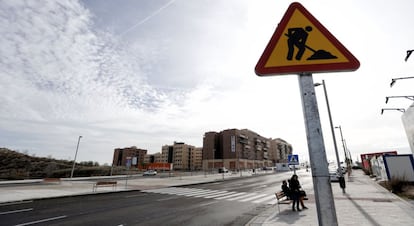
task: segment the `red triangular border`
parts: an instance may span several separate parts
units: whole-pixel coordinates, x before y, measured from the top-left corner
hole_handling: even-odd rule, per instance
[[[259,76],[265,76],[289,74],[314,73],[315,72],[328,72],[349,71],[353,71],[358,69],[360,65],[359,61],[352,54],[308,11],[298,2],[295,2],[290,5],[278,26],[258,62],[255,68],[255,73]],[[333,63],[308,65],[296,65],[273,67],[269,67],[265,68],[265,65],[274,49],[294,12],[297,8],[314,26],[318,28],[321,32],[345,57],[350,62],[340,63]]]

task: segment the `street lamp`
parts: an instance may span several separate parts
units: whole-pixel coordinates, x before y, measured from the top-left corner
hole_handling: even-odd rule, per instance
[[[395,84],[396,80],[409,79],[410,79],[414,78],[414,77],[402,77],[398,78],[392,78],[392,80],[390,84],[390,88],[391,87]]]
[[[327,93],[326,88],[325,82],[326,81],[322,80],[322,84],[320,83],[315,83],[314,86],[316,87],[322,85],[323,85],[324,91],[327,107],[329,118],[331,130],[332,135],[333,139],[334,146],[336,157],[338,168],[339,176],[340,186],[342,189],[343,193],[345,193],[345,181],[344,179],[342,170],[341,170],[339,157],[336,140],[334,128],[333,124],[332,119],[329,102]]]
[[[410,56],[414,50],[407,50],[406,53],[405,61],[407,61]]]
[[[381,111],[381,116],[383,114],[385,110],[394,110],[399,111],[403,113],[405,112],[405,109],[403,108],[382,108]]]
[[[406,98],[410,100],[414,101],[414,96],[386,96],[386,100],[385,103],[387,104],[389,99],[392,98]]]
[[[76,159],[78,151],[80,140],[82,137],[83,136],[79,136],[76,149],[75,155],[72,168],[71,173],[71,177],[70,177],[72,180],[73,176],[75,167]]]
[[[343,144],[344,153],[345,157],[345,162],[347,165],[349,171],[350,169],[349,165],[350,165],[349,159],[347,155],[346,148],[347,150],[346,146],[345,141],[343,137],[341,126],[337,126],[334,128],[339,128],[342,142]]]

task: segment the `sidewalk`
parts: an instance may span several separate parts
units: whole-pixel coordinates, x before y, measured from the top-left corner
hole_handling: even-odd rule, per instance
[[[367,176],[363,174],[362,170],[354,170],[352,176],[346,182],[346,192],[344,195],[338,183],[332,183],[332,187],[337,217],[338,225],[382,225],[386,226],[393,225],[413,225],[414,219],[414,206],[408,202],[391,193]],[[317,215],[316,205],[314,197],[314,190],[307,192],[309,199],[305,203],[309,209],[299,212],[293,212],[290,205],[280,205],[280,214],[276,204],[251,220],[247,225],[251,226],[266,225],[264,226],[276,225],[280,226],[287,225],[306,225],[313,226],[319,225]]]

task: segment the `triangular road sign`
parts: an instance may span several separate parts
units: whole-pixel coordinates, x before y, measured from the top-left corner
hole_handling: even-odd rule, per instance
[[[291,4],[282,19],[257,64],[255,70],[256,74],[260,76],[276,75],[281,74],[294,74],[319,72],[352,71],[358,69],[360,65],[359,61],[313,16],[299,3],[296,2]]]

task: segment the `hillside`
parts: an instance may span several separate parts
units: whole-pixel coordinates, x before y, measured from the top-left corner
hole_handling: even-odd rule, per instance
[[[5,148],[0,148],[0,180],[32,179],[51,177],[69,177],[72,167],[73,161],[61,160],[57,160],[52,158],[36,157],[21,153]],[[110,171],[110,167],[106,166],[100,167],[98,163],[90,161],[86,162],[77,163],[74,176],[94,176],[109,175]]]

